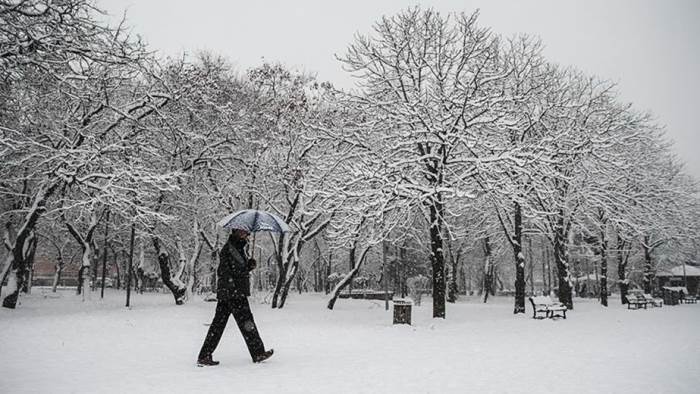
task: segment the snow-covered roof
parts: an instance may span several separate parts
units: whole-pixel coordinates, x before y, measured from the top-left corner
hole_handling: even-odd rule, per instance
[[[682,265],[680,265],[658,272],[655,276],[684,276],[684,269]],[[700,268],[695,266],[689,265],[685,265],[685,276],[700,276]]]

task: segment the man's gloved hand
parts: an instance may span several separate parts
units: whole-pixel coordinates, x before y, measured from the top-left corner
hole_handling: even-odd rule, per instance
[[[255,269],[257,265],[257,261],[253,258],[252,258],[248,260],[249,270],[251,270]]]

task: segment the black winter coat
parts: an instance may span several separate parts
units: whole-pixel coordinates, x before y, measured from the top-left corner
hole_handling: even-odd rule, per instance
[[[219,264],[217,272],[217,300],[229,300],[243,297],[250,296],[250,284],[249,273],[254,267],[246,256],[244,249],[245,242],[241,242],[231,236],[220,252],[219,257]]]

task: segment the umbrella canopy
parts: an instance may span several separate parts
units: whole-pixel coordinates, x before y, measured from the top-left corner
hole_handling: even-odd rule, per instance
[[[251,233],[263,231],[282,233],[290,232],[289,226],[279,217],[269,212],[260,210],[250,209],[246,209],[228,215],[218,222],[218,225],[228,229],[239,229],[247,231]]]

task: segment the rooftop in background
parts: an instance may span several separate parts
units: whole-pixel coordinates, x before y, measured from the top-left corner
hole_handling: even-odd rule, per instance
[[[679,265],[666,270],[661,271],[656,274],[656,276],[684,276],[684,269],[683,265]],[[685,267],[685,276],[691,276],[696,277],[694,276],[700,277],[700,268],[692,265],[686,264]]]

